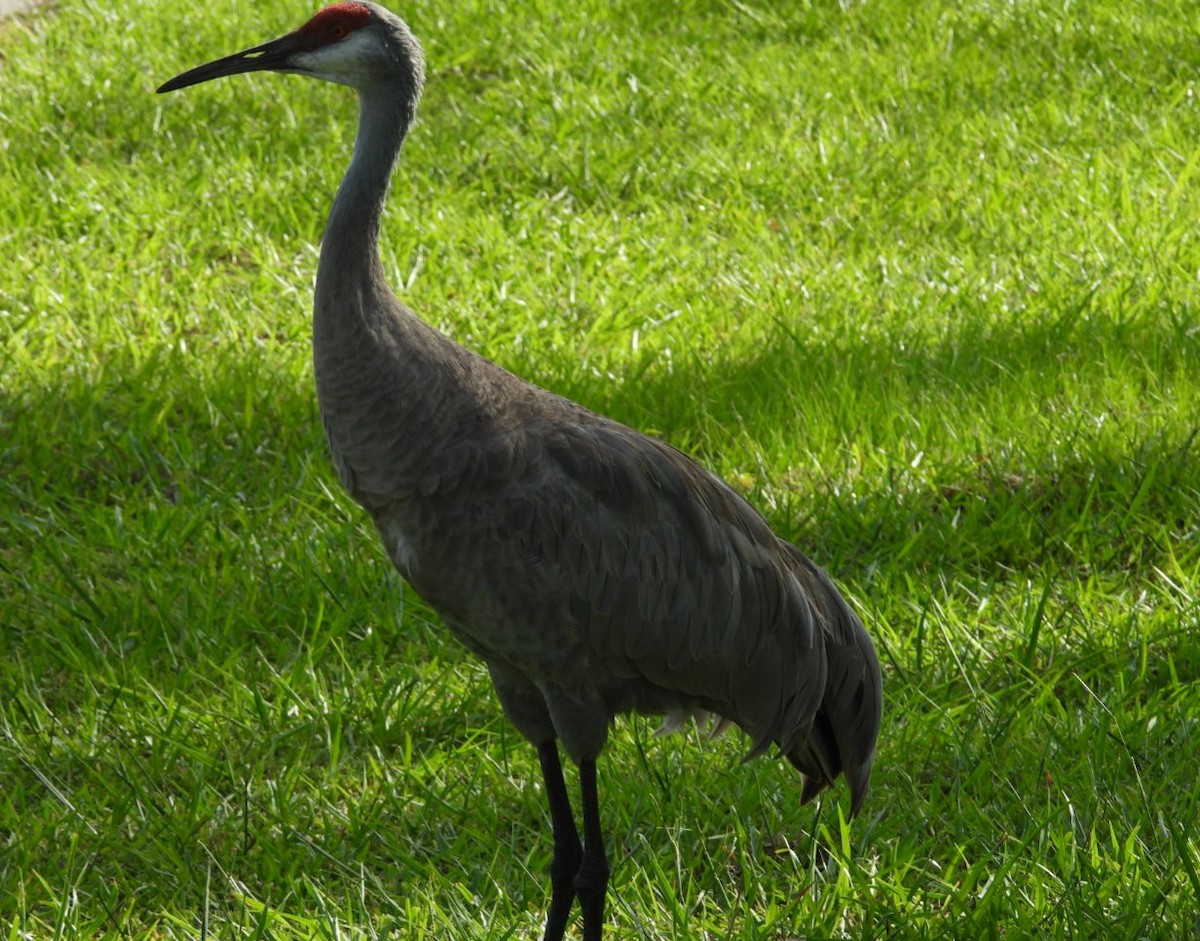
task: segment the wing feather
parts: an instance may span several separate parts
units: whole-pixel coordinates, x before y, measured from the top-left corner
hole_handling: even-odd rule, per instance
[[[571,608],[592,649],[621,675],[634,673],[653,685],[704,703],[743,727],[754,738],[753,753],[764,750],[785,726],[808,728],[821,690],[798,696],[789,687],[822,679],[824,667],[811,604],[800,581],[791,573],[789,556],[758,514],[726,485],[666,445],[614,424],[599,423],[557,428],[546,439],[546,464],[540,484],[553,487],[553,501],[562,508],[562,524],[542,542],[546,554],[554,553],[572,596]]]
[[[759,515],[723,482],[665,444],[577,409],[569,422],[559,415],[469,443],[476,453],[444,456],[440,466],[429,468],[421,488],[430,518],[445,520],[471,502],[472,525],[457,528],[476,535],[476,546],[448,546],[436,572],[413,568],[413,583],[441,610],[450,612],[475,649],[523,670],[541,687],[575,684],[586,701],[607,701],[612,712],[639,707],[672,713],[666,727],[674,727],[683,716],[711,713],[738,724],[751,738],[750,758],[776,744],[806,776],[805,797],[817,793],[845,769],[857,808],[865,792],[879,721],[880,683],[877,659],[861,624],[820,569],[772,532]],[[455,580],[486,581],[489,591],[456,590]],[[531,626],[529,609],[539,603],[550,613]],[[551,634],[564,649],[547,650]]]

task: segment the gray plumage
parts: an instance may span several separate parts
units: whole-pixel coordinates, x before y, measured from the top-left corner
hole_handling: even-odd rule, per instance
[[[320,408],[337,473],[348,491],[369,513],[394,564],[461,642],[485,660],[506,716],[540,750],[555,831],[554,890],[545,938],[561,938],[573,897],[582,903],[585,939],[598,939],[607,868],[598,831],[594,766],[613,716],[629,711],[667,715],[666,729],[690,714],[740,726],[750,738],[749,757],[775,746],[805,775],[801,799],[807,801],[845,773],[856,813],[866,794],[880,721],[881,681],[878,660],[864,628],[823,571],[792,546],[776,537],[758,514],[722,481],[670,447],[517,378],[423,323],[396,298],[386,283],[378,252],[380,220],[393,164],[412,121],[424,76],[420,47],[402,21],[373,3],[337,3],[288,36],[185,73],[160,88],[160,92],[238,72],[266,69],[307,74],[355,87],[362,106],[352,162],[334,201],[321,249],[314,300],[313,359]],[[555,741],[581,766],[585,832],[581,846],[562,787]]]

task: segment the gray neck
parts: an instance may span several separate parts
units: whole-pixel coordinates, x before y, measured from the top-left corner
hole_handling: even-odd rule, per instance
[[[378,250],[381,217],[390,179],[400,147],[411,124],[415,109],[415,97],[409,88],[386,87],[360,92],[360,119],[352,160],[334,200],[322,242],[316,285],[316,309],[344,306],[348,300],[361,299],[364,292],[388,291]]]

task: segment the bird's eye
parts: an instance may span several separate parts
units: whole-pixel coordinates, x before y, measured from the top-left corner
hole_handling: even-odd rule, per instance
[[[334,40],[340,40],[345,38],[348,34],[348,29],[344,23],[338,22],[331,24],[329,31],[330,37]]]

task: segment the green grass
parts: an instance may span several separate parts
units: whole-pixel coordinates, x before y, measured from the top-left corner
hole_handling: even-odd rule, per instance
[[[619,721],[600,770],[614,873],[609,920],[613,939],[1015,938],[1180,938],[1200,935],[1200,156],[1200,13],[1184,0],[950,3],[698,0],[470,1],[405,7],[431,61],[421,120],[403,155],[385,226],[385,266],[406,300],[432,323],[521,374],[689,450],[741,488],[777,528],[830,569],[860,609],[883,654],[887,701],[874,787],[862,818],[846,827],[844,792],[802,809],[791,769],[769,760],[739,766],[744,741],[652,740],[650,721]],[[178,71],[296,26],[297,5],[60,2],[0,29],[0,927],[4,938],[538,938],[550,848],[534,753],[502,720],[483,672],[392,573],[369,528],[333,480],[315,410],[308,347],[309,292],[327,204],[348,157],[356,105],[347,90],[275,75],[234,79],[160,98],[152,88]]]

